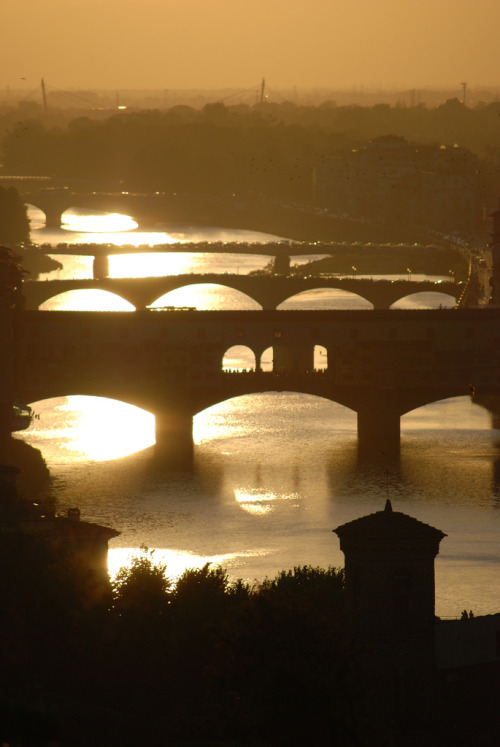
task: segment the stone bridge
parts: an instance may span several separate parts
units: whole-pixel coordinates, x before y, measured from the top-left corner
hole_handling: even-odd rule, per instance
[[[191,285],[204,284],[218,284],[242,292],[258,303],[266,310],[275,310],[282,302],[299,293],[317,288],[337,289],[356,294],[370,302],[375,309],[387,309],[399,299],[420,292],[437,292],[458,299],[463,289],[463,285],[448,281],[434,282],[429,281],[417,282],[406,280],[394,281],[332,276],[255,276],[231,274],[186,274],[182,275],[145,278],[123,278],[77,279],[42,281],[24,281],[23,290],[27,310],[37,310],[41,304],[59,294],[71,291],[96,289],[110,292],[126,300],[138,310],[144,310],[162,296],[170,291]]]
[[[415,408],[445,398],[469,394],[473,390],[479,395],[500,395],[500,309],[489,308],[459,310],[379,311],[246,311],[82,312],[53,312],[25,311],[22,316],[15,397],[26,404],[57,396],[80,394],[115,398],[148,410],[156,415],[157,450],[166,461],[178,464],[189,461],[192,455],[192,418],[198,412],[214,404],[239,395],[270,391],[304,392],[343,404],[357,413],[360,456],[399,456],[400,417]],[[235,345],[245,345],[255,354],[256,370],[239,373],[225,373],[222,364],[225,353]],[[314,371],[314,349],[318,344],[326,350],[327,369]],[[273,351],[273,372],[261,372],[262,355],[271,347]]]

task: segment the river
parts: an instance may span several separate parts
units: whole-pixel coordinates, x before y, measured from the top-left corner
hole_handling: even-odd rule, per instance
[[[154,558],[167,564],[167,573],[174,578],[186,568],[210,562],[223,564],[232,578],[241,577],[253,582],[299,564],[343,566],[343,555],[333,529],[343,523],[383,508],[387,496],[395,508],[446,532],[436,563],[436,614],[455,617],[465,608],[484,614],[500,611],[500,432],[491,428],[491,416],[467,397],[444,400],[414,411],[402,417],[401,461],[397,468],[385,462],[382,452],[379,465],[371,469],[357,465],[356,414],[332,402],[296,393],[266,393],[230,399],[197,415],[194,422],[195,455],[192,472],[163,473],[153,466],[154,421],[151,414],[112,400],[84,397],[62,397],[33,404],[39,418],[19,437],[40,448],[54,477],[60,511],[77,504],[84,519],[110,525],[122,533],[110,543],[109,566],[113,574],[141,544],[155,550]],[[118,233],[112,223],[91,226],[100,233],[88,234],[88,217],[73,213],[72,223],[55,232],[35,223],[31,238],[38,243],[103,242],[138,245],[186,241],[266,241],[277,238],[246,231],[178,227],[174,230]],[[265,266],[269,258],[264,256],[179,254],[118,255],[110,258],[111,276],[141,276],[188,272],[246,272]],[[183,288],[159,299],[157,305],[185,305],[200,308],[257,308],[255,303],[238,292],[220,287]],[[80,291],[48,301],[44,309],[132,309],[127,303],[99,291]],[[287,301],[281,308],[366,308],[363,299],[338,291],[316,290]],[[50,277],[91,277],[91,258],[63,257],[64,268]],[[401,306],[421,307],[452,303],[440,295],[424,294],[400,301]],[[247,364],[237,353],[232,366]]]

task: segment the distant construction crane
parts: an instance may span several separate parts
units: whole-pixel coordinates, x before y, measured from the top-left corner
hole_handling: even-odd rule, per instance
[[[461,83],[462,91],[462,102],[465,107],[466,101],[466,96],[467,82],[463,82]]]
[[[44,79],[42,77],[41,82],[42,98],[44,111],[45,110],[47,110],[47,102]]]

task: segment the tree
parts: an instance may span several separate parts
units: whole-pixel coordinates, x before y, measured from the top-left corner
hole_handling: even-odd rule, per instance
[[[134,557],[130,565],[120,569],[113,583],[113,590],[114,610],[120,615],[140,615],[144,617],[162,615],[165,611],[170,600],[170,593],[171,581],[166,575],[166,566],[162,564],[155,564],[153,559],[154,551],[142,546],[140,554]]]
[[[30,233],[29,221],[27,217],[26,208],[17,191],[14,187],[5,188],[0,186],[0,243],[11,245],[29,241]]]
[[[13,308],[19,301],[23,276],[23,271],[19,261],[19,257],[15,256],[7,246],[0,245],[0,308]]]

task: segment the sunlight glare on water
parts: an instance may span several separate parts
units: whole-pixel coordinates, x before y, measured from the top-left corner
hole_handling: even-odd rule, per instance
[[[118,232],[124,232],[133,230],[137,228],[138,224],[129,216],[117,213],[103,213],[99,211],[86,212],[72,210],[63,213],[62,228],[66,230],[79,232],[83,231],[93,233],[108,234]]]
[[[152,552],[152,563],[165,565],[167,577],[173,580],[177,578],[188,569],[199,569],[208,563],[215,566],[221,566],[229,570],[238,557],[236,553],[203,556],[187,552],[177,552],[172,550],[156,548]],[[129,548],[111,548],[108,553],[108,568],[111,578],[114,578],[121,568],[130,566],[134,558],[140,556],[137,548],[131,547]],[[256,553],[247,552],[246,557],[252,558]]]
[[[155,442],[154,423],[154,416],[140,408],[107,398],[75,395],[67,398],[50,399],[32,404],[39,418],[25,431],[28,442],[34,434],[39,448],[51,450],[58,444],[56,459],[58,463],[81,461],[102,461],[116,459],[149,447]]]
[[[97,289],[90,290],[79,290],[63,293],[49,299],[39,306],[41,311],[46,310],[55,311],[59,310],[70,311],[135,311],[135,307],[124,299],[112,293]]]
[[[242,577],[252,582],[298,564],[343,566],[344,558],[331,532],[335,526],[382,508],[388,495],[395,508],[446,532],[436,564],[436,614],[453,616],[465,607],[481,614],[500,609],[498,541],[500,526],[500,432],[493,429],[490,414],[466,396],[440,401],[406,414],[401,419],[401,459],[398,465],[387,464],[382,453],[376,464],[367,468],[358,462],[356,414],[332,401],[291,392],[275,392],[236,397],[199,412],[193,421],[194,463],[191,472],[163,471],[154,457],[154,416],[113,400],[71,396],[31,404],[40,416],[27,431],[16,435],[41,450],[56,480],[59,511],[78,504],[85,519],[114,527],[122,533],[110,543],[109,566],[113,574],[141,544],[156,549],[154,559],[167,564],[167,575],[174,579],[187,568],[201,567],[207,562],[224,565],[232,577]],[[111,275],[139,276],[186,273],[247,272],[266,266],[269,256],[208,253],[120,255],[110,258]],[[103,242],[132,246],[160,244],[176,241],[244,241],[276,239],[242,231],[181,227],[158,230],[99,234],[38,228],[31,234],[35,242]],[[156,304],[205,308],[253,308],[247,297],[222,287],[190,286],[162,297]],[[287,302],[301,308],[354,308],[360,297],[317,289]],[[55,278],[92,277],[92,258],[63,257],[64,269],[49,276]],[[444,295],[426,294],[404,298],[393,307],[416,308],[452,305],[454,301]],[[253,353],[249,349],[227,350],[226,368],[254,367]],[[95,295],[88,307],[109,309],[120,300]],[[67,296],[48,302],[43,308],[76,308]],[[326,351],[319,347],[315,366],[325,365]],[[272,350],[262,352],[265,368],[272,367]]]
[[[199,310],[222,310],[226,309],[253,310],[258,310],[262,307],[255,301],[243,293],[234,289],[214,284],[198,284],[183,287],[167,293],[152,304],[152,308],[170,306],[195,308]]]
[[[258,515],[264,515],[273,511],[276,507],[277,501],[281,500],[294,501],[299,501],[299,494],[289,494],[285,493],[279,494],[270,490],[256,489],[249,488],[245,489],[234,489],[235,497],[239,505],[246,511],[251,514]]]

